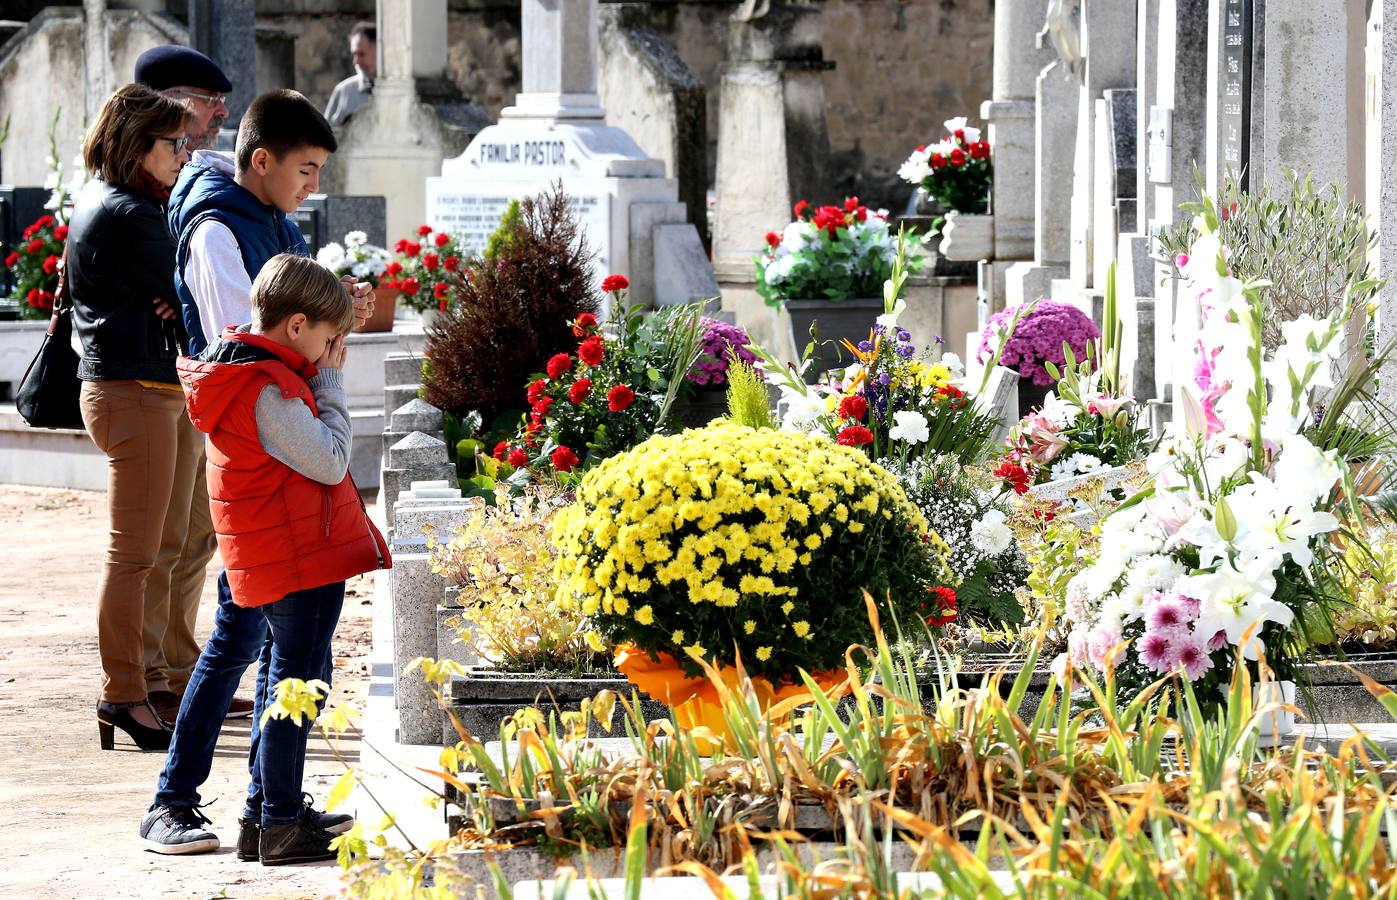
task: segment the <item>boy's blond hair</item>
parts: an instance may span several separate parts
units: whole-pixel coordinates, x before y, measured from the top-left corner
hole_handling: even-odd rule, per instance
[[[312,259],[284,252],[274,257],[264,265],[251,287],[250,296],[254,327],[262,331],[276,325],[297,313],[304,314],[311,323],[330,322],[338,323],[341,333],[348,333],[354,324],[353,300],[343,283],[329,270]]]

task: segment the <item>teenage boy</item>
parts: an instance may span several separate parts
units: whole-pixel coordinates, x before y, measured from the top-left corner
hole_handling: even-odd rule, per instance
[[[287,215],[318,188],[319,171],[338,145],[326,120],[306,98],[293,91],[273,91],[258,96],[249,107],[240,126],[234,160],[214,151],[200,151],[182,171],[170,198],[170,229],[178,236],[175,281],[193,357],[230,326],[239,326],[252,320],[251,283],[269,259],[282,252],[307,254],[307,243]],[[264,696],[270,649],[265,617],[236,606],[225,571],[219,576],[217,618],[226,640],[217,661],[232,674],[223,708],[209,707],[211,693],[205,692],[198,708],[187,710],[188,700],[181,700],[176,726],[156,797],[157,804],[185,803],[208,777],[222,718],[241,674],[260,657],[256,694]],[[240,823],[239,858],[257,860],[260,794],[256,761],[259,749],[261,708],[254,698],[248,762],[252,781],[246,813]],[[372,293],[355,298],[354,316],[361,323],[372,310]],[[351,826],[347,816],[323,816],[323,824],[338,831]],[[186,847],[166,845],[159,852],[200,852],[197,844]],[[327,648],[322,679],[329,682],[330,656]]]
[[[197,789],[207,775],[218,728],[205,713],[226,703],[250,660],[247,620],[260,619],[271,640],[255,697],[259,718],[271,686],[287,678],[328,680],[327,659],[343,601],[344,579],[391,565],[387,545],[369,519],[348,470],[352,433],[343,384],[344,338],[354,321],[353,301],[345,285],[312,259],[284,253],[264,264],[252,286],[253,323],[229,330],[196,359],[181,357],[178,368],[193,423],[208,436],[209,485],[232,604],[221,604],[179,712],[173,744],[153,804],[142,820],[140,833],[150,850],[184,855],[217,849],[219,839],[204,828]],[[317,813],[303,798],[301,787],[307,738],[312,722],[282,718],[267,722],[256,745],[237,856],[271,865],[330,860],[332,833],[349,827],[350,817]]]

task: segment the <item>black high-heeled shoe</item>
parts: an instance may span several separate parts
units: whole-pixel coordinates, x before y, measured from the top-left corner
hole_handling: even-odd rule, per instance
[[[132,708],[143,706],[149,710],[156,722],[163,722],[147,700],[115,704],[99,700],[97,712],[101,745],[102,750],[114,750],[114,731],[118,728],[125,732],[142,751],[168,750],[173,730],[165,727],[151,727],[138,722],[130,712]]]

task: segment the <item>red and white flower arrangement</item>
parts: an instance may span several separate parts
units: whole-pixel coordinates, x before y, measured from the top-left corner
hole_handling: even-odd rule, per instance
[[[991,146],[987,141],[982,140],[979,129],[969,126],[965,117],[957,117],[944,122],[947,135],[937,143],[919,146],[897,172],[905,181],[918,186],[950,211],[975,214],[987,212],[992,176]]]
[[[456,290],[463,280],[469,277],[467,262],[454,236],[444,231],[435,231],[431,226],[424,224],[417,228],[416,239],[401,238],[393,245],[394,259],[387,264],[382,276],[382,286],[400,290],[400,302],[419,311],[430,309],[444,311],[450,306]]]
[[[14,282],[12,297],[22,301],[21,314],[23,318],[41,319],[49,316],[52,310],[58,279],[58,263],[62,259],[68,234],[68,226],[60,222],[52,215],[45,214],[25,229],[20,243],[5,256],[4,265]]]

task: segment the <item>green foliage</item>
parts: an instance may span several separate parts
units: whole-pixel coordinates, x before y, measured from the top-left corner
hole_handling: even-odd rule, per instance
[[[727,392],[728,418],[736,424],[761,429],[775,428],[777,424],[771,407],[766,385],[755,367],[735,359],[730,365],[727,373],[729,382]]]
[[[482,256],[485,263],[497,263],[510,249],[516,241],[518,233],[523,221],[520,200],[511,200],[497,227],[488,238]]]
[[[1217,212],[1219,240],[1230,249],[1232,274],[1242,280],[1265,279],[1259,290],[1265,312],[1261,335],[1268,350],[1281,344],[1280,323],[1309,314],[1321,319],[1342,308],[1350,284],[1369,282],[1352,298],[1359,310],[1375,295],[1379,283],[1370,280],[1369,253],[1377,234],[1369,231],[1361,203],[1345,199],[1343,186],[1332,184],[1315,185],[1311,176],[1288,171],[1285,184],[1243,194],[1234,175],[1227,176],[1216,198],[1208,198]],[[1161,247],[1172,261],[1187,251],[1192,242],[1192,222],[1187,220],[1161,235]],[[1182,205],[1189,212],[1204,212],[1202,202]],[[1204,193],[1202,173],[1196,173],[1200,196]]]

